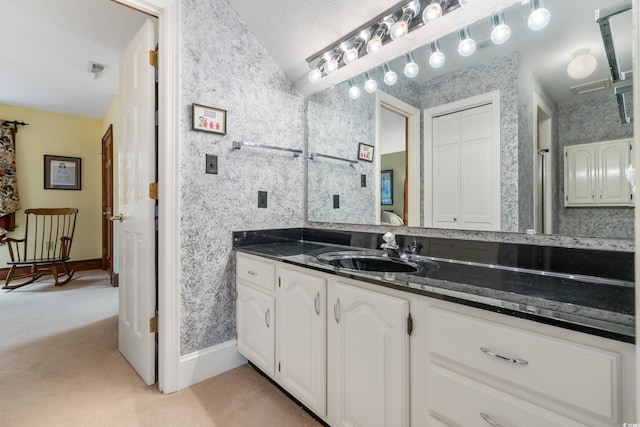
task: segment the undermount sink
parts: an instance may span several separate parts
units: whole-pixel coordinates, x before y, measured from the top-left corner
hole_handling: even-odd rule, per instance
[[[339,251],[320,254],[316,258],[322,263],[347,270],[374,272],[382,272],[415,273],[423,271],[435,270],[439,268],[438,264],[432,261],[413,256],[406,259],[388,256],[387,252],[381,251]]]

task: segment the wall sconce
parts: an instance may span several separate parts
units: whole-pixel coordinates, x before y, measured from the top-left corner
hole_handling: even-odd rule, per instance
[[[502,11],[492,16],[491,19],[493,25],[493,29],[491,33],[491,39],[494,44],[499,45],[505,43],[510,38],[511,34],[511,28],[505,24],[504,14]]]
[[[358,59],[361,48],[369,41],[371,34],[370,30],[366,29],[360,32],[355,41],[353,45],[344,52],[343,59],[346,65]]]
[[[465,27],[457,31],[458,33],[460,42],[458,47],[458,51],[461,56],[466,57],[471,55],[475,52],[476,44],[475,40],[471,38],[469,28]]]
[[[432,68],[438,69],[443,66],[446,58],[444,53],[440,51],[438,40],[433,42],[429,43],[430,54],[429,58],[429,62]]]
[[[545,0],[531,0],[531,7],[532,11],[529,17],[527,22],[528,26],[531,30],[538,31],[544,28],[548,25],[551,16],[549,10],[545,8]]]
[[[579,79],[583,79],[590,76],[594,72],[597,67],[597,59],[589,53],[590,49],[584,49],[574,52],[573,59],[569,63],[567,69],[567,74],[572,78],[577,80]]]
[[[384,81],[387,85],[391,86],[395,84],[397,81],[397,75],[394,71],[390,69],[389,65],[386,62],[383,66],[383,69],[385,73],[384,76]]]
[[[393,41],[408,34],[409,24],[414,17],[419,13],[420,9],[420,5],[419,0],[414,0],[408,5],[403,8],[403,12],[401,17],[396,23],[391,26],[390,31],[390,35]]]
[[[335,52],[324,66],[324,71],[328,74],[335,72],[339,67],[339,63],[342,56],[343,51],[343,47],[342,46],[335,49]]]
[[[367,53],[375,52],[381,48],[383,44],[383,39],[389,30],[393,22],[393,17],[388,17],[381,21],[373,36],[369,41],[366,46]]]
[[[359,98],[361,94],[361,90],[354,84],[353,80],[349,80],[350,87],[348,93],[350,98],[355,100]]]
[[[406,64],[404,68],[404,73],[407,77],[412,78],[418,75],[419,71],[419,67],[415,62],[413,58],[412,53],[405,54]]]
[[[371,77],[369,73],[370,72],[365,72],[365,82],[364,86],[365,90],[369,93],[373,93],[377,90],[378,86],[377,82],[373,79]]]

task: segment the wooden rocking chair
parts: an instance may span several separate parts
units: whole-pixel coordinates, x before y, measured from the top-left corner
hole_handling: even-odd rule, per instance
[[[25,210],[26,219],[25,226],[25,235],[23,239],[6,238],[2,241],[8,245],[11,261],[7,263],[11,266],[2,289],[15,289],[33,282],[49,272],[53,275],[56,287],[70,282],[75,270],[70,270],[66,262],[69,258],[73,237],[78,209],[74,208],[43,208]],[[30,272],[19,276],[14,277],[17,267],[25,267],[30,266]],[[24,279],[19,283],[10,285],[10,281]]]

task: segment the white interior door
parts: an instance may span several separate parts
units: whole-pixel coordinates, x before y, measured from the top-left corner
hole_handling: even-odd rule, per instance
[[[149,184],[155,181],[156,174],[154,120],[154,69],[149,63],[149,51],[155,48],[154,23],[148,19],[121,56],[120,63],[119,116],[120,125],[119,154],[121,223],[118,224],[119,246],[119,350],[148,385],[156,382],[155,333],[150,332],[149,324],[156,311],[155,236],[154,200],[150,199],[148,191]]]

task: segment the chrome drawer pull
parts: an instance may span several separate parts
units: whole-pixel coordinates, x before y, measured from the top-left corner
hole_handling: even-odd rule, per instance
[[[320,315],[320,311],[319,302],[320,297],[319,292],[318,292],[314,300],[314,305],[315,311],[318,316]]]
[[[523,359],[516,359],[496,354],[492,352],[486,348],[480,348],[480,350],[486,354],[502,361],[517,364],[523,365],[527,365],[529,362]]]
[[[265,323],[268,328],[270,327],[269,320],[270,309],[267,309],[266,313],[265,314]]]
[[[334,304],[334,316],[336,323],[338,323],[339,325],[340,320],[339,316],[340,304],[339,297]]]
[[[249,275],[256,276],[258,275],[258,273],[254,271],[250,270],[247,271],[247,272]]]
[[[489,415],[484,413],[480,413],[480,415],[483,419],[485,422],[494,427],[502,427],[502,426],[491,419]]]

